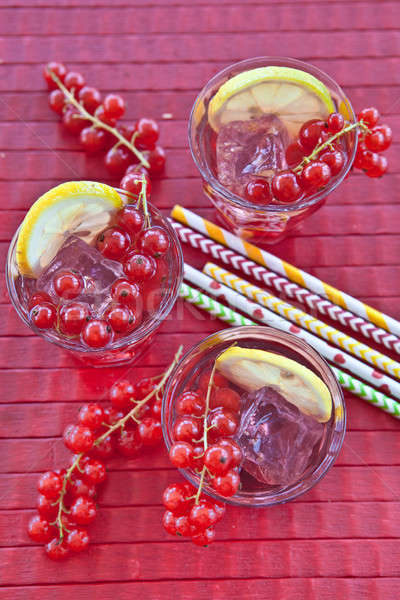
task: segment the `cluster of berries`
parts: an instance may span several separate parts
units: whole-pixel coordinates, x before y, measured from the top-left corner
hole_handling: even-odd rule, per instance
[[[67,70],[63,63],[49,62],[44,69],[43,74],[50,90],[49,99],[50,108],[62,117],[62,123],[66,130],[73,134],[80,136],[80,141],[85,151],[91,154],[106,152],[104,159],[105,166],[113,177],[122,177],[121,187],[131,192],[138,174],[153,175],[163,171],[166,158],[164,149],[157,144],[159,136],[159,126],[153,119],[141,118],[133,125],[117,124],[118,119],[122,118],[125,112],[125,100],[119,95],[114,93],[108,94],[103,100],[98,89],[86,85],[85,79],[81,73]]]
[[[353,130],[358,128],[358,148],[354,166],[362,169],[370,177],[380,177],[387,171],[387,159],[377,153],[390,147],[392,136],[391,128],[384,124],[376,127],[379,117],[379,113],[376,108],[366,108],[359,113],[357,122],[348,124],[341,113],[331,113],[326,121],[315,119],[306,122],[301,127],[298,138],[287,147],[285,157],[289,169],[280,172],[274,176],[270,182],[261,178],[250,181],[247,185],[245,195],[249,201],[258,204],[274,202],[285,204],[293,203],[314,194],[326,186],[331,180],[342,172],[348,163],[348,155],[344,137]]]
[[[142,323],[143,311],[151,312],[157,309],[162,299],[164,283],[168,273],[168,263],[165,257],[170,245],[169,235],[163,227],[151,225],[147,208],[148,182],[145,175],[142,175],[137,187],[138,200],[136,205],[126,205],[116,214],[115,225],[102,232],[97,239],[96,248],[108,259],[122,262],[125,278],[116,279],[111,288],[111,295],[109,303],[101,315],[93,315],[89,304],[84,301],[84,294],[80,301],[74,301],[87,290],[90,294],[94,282],[79,273],[65,270],[56,273],[52,282],[52,293],[61,300],[56,304],[47,292],[38,290],[31,296],[28,305],[30,320],[35,327],[42,329],[56,328],[60,334],[72,338],[80,336],[84,344],[92,348],[103,348],[119,336],[128,335]]]
[[[215,536],[214,526],[222,517],[225,511],[224,505],[201,495],[205,482],[219,495],[225,497],[233,496],[239,488],[240,484],[239,468],[243,458],[241,449],[232,438],[236,432],[239,424],[240,396],[230,385],[227,379],[213,369],[201,375],[195,390],[187,390],[178,397],[175,406],[176,419],[173,428],[173,443],[170,449],[169,457],[173,465],[179,468],[192,470],[200,478],[197,490],[190,483],[173,483],[164,490],[163,501],[166,510],[163,517],[163,526],[169,534],[190,537],[195,545],[206,546],[212,542]]]
[[[45,552],[52,560],[62,560],[70,554],[83,551],[89,545],[89,535],[86,528],[96,517],[97,509],[95,500],[98,488],[106,479],[105,461],[116,452],[125,457],[134,457],[142,449],[156,445],[162,440],[161,417],[161,400],[165,384],[180,356],[182,348],[180,348],[173,361],[164,374],[153,379],[145,378],[133,384],[127,380],[119,381],[112,386],[109,393],[110,407],[104,408],[99,404],[95,403],[84,405],[79,412],[77,424],[68,426],[64,433],[64,443],[73,454],[69,468],[45,472],[38,480],[38,514],[32,517],[28,526],[28,534],[33,541],[45,544]]]

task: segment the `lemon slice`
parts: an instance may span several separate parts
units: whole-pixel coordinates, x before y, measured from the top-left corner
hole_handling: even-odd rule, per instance
[[[208,108],[208,115],[210,124],[216,132],[224,125],[230,122],[248,120],[268,114],[276,115],[284,122],[291,136],[296,136],[302,124],[311,119],[319,118],[324,120],[335,108],[329,90],[322,82],[312,75],[302,70],[286,67],[270,66],[258,68],[243,72],[233,77],[223,84],[210,102]]]
[[[114,188],[100,183],[87,181],[77,181],[64,183],[50,190],[39,198],[31,207],[25,217],[20,229],[16,249],[16,260],[19,271],[22,275],[37,278],[46,266],[51,262],[66,239],[72,234],[79,236],[88,243],[92,242],[101,231],[110,223],[113,213],[123,207],[123,200]]]
[[[247,391],[255,391],[265,386],[272,386],[278,389],[285,399],[296,405],[300,411],[313,417],[320,422],[325,422],[330,419],[332,410],[332,402],[329,390],[325,383],[309,369],[297,362],[275,353],[256,349],[237,347],[232,347],[223,352],[216,360],[216,367],[226,378]]]

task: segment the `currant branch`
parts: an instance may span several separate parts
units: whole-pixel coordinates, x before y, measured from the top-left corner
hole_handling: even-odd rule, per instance
[[[211,392],[213,384],[216,367],[216,361],[215,361],[212,369],[207,389],[205,409],[203,418],[204,430],[203,438],[204,454],[207,450],[208,446],[208,429],[207,423],[209,411],[210,401]],[[201,472],[199,485],[197,492],[195,496],[195,504],[198,504],[201,494],[204,483],[205,476],[208,468],[204,465]]]
[[[138,134],[134,133],[130,142],[124,137],[121,134],[117,129],[105,123],[87,111],[80,102],[77,101],[74,96],[64,85],[56,74],[50,69],[48,69],[50,76],[62,92],[70,104],[72,104],[81,114],[74,117],[88,120],[97,128],[104,129],[118,139],[117,145],[124,145],[135,155],[144,167],[148,168],[151,166],[142,153],[135,147],[134,142],[137,135]]]

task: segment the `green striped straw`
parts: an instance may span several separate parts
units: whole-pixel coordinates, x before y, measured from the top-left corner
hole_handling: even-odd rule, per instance
[[[330,366],[341,386],[369,403],[381,409],[381,410],[400,420],[400,403],[351,376],[330,364]],[[180,297],[192,304],[225,322],[234,327],[247,325],[256,325],[255,322],[241,315],[235,311],[225,306],[216,300],[184,283],[182,283],[180,290]]]

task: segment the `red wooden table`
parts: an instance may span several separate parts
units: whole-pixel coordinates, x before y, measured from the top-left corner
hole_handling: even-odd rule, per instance
[[[78,367],[72,358],[33,335],[19,320],[8,302],[3,276],[0,281],[0,391],[0,599],[47,600],[54,598],[149,599],[269,598],[381,600],[400,596],[399,422],[347,394],[350,427],[338,463],[316,488],[293,503],[264,510],[230,509],[218,528],[218,540],[207,549],[193,547],[191,543],[166,536],[161,527],[161,493],[166,484],[177,477],[162,449],[130,461],[115,459],[110,465],[109,479],[100,498],[99,517],[91,529],[93,542],[88,553],[62,564],[53,563],[26,537],[26,525],[35,505],[38,472],[63,466],[67,453],[59,437],[65,425],[76,418],[77,409],[84,400],[104,399],[108,385],[119,375],[155,374],[169,362],[179,343],[189,346],[222,325],[179,303],[159,334],[150,352],[134,368],[94,370]],[[169,153],[165,177],[155,185],[154,201],[167,213],[175,201],[213,218],[188,150],[186,132],[189,110],[197,92],[213,73],[232,62],[257,55],[286,55],[310,61],[327,72],[345,88],[357,109],[376,103],[400,140],[400,66],[399,3],[374,1],[194,0],[116,0],[113,5],[107,0],[2,0],[0,8],[0,196],[1,200],[0,239],[1,262],[3,266],[9,241],[31,203],[48,188],[68,179],[107,179],[100,159],[86,157],[75,139],[62,132],[48,106],[41,65],[49,60],[60,60],[80,71],[102,91],[121,91],[128,103],[127,120],[146,115],[161,119],[161,141]],[[356,173],[331,195],[326,206],[306,222],[302,232],[275,247],[276,254],[400,319],[400,271],[399,146],[397,141],[389,152],[390,173],[378,182]],[[203,258],[184,248],[186,260],[199,267]],[[162,121],[162,113],[172,113],[173,119]]]

